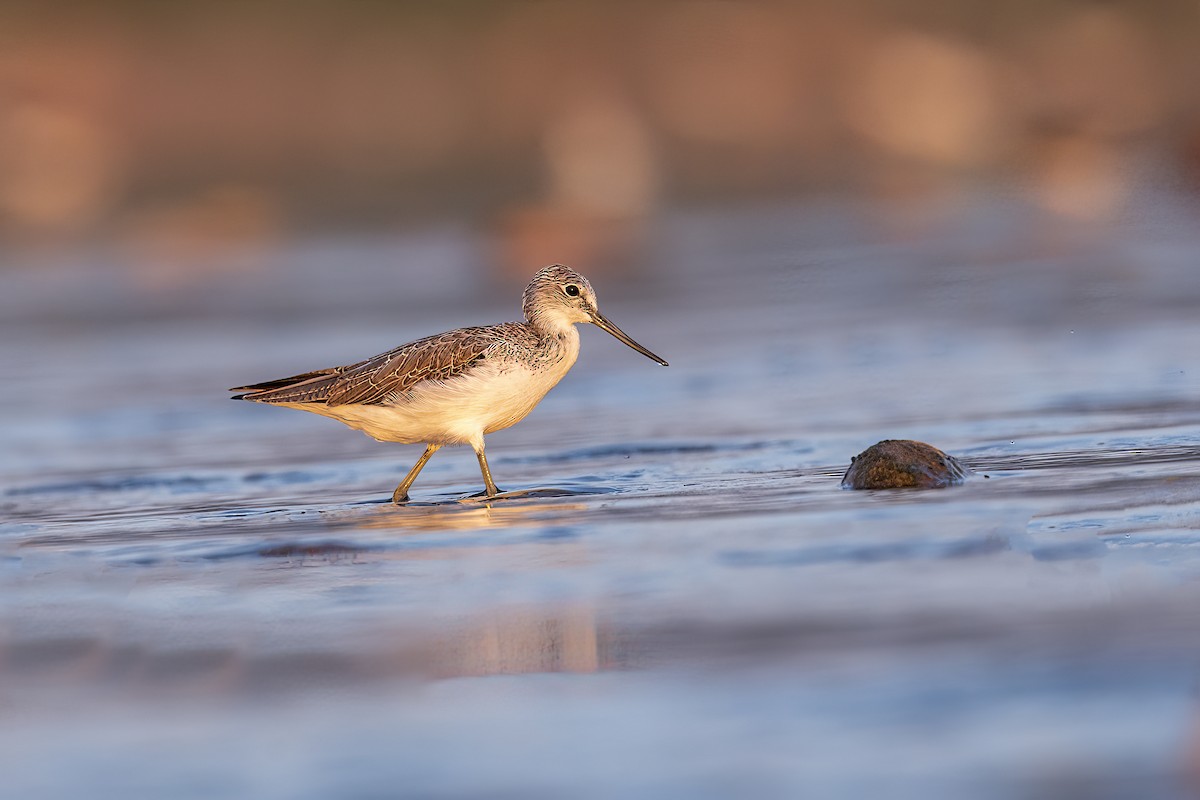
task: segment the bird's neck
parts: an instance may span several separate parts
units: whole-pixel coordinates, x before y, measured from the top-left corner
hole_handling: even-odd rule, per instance
[[[541,347],[570,364],[574,362],[578,355],[580,346],[580,338],[576,325],[568,322],[555,320],[548,325],[546,319],[528,323],[537,335]]]

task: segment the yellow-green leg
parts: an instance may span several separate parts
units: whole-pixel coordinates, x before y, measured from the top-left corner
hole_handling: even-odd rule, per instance
[[[491,498],[495,497],[500,491],[494,483],[482,444],[475,450],[486,488],[486,497]]]
[[[408,491],[418,475],[430,458],[442,445],[437,444],[428,444],[423,454],[409,472],[393,493],[393,503],[398,505],[407,502],[408,498]]]

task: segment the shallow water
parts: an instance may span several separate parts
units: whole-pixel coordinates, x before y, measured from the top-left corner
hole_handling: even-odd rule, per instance
[[[0,556],[0,751],[8,788],[19,797],[732,796],[1185,797],[1200,754],[1200,407],[1199,238],[1187,200],[1151,197],[1142,212],[1101,229],[1069,227],[999,201],[976,202],[951,221],[900,234],[839,206],[680,214],[656,222],[645,273],[592,275],[607,315],[673,365],[665,370],[589,328],[577,367],[523,424],[488,438],[497,483],[520,496],[487,503],[467,498],[481,482],[469,449],[438,452],[401,509],[385,501],[420,449],[377,444],[324,418],[226,401],[224,387],[356,359],[437,329],[513,317],[520,289],[462,269],[483,246],[472,232],[454,229],[381,241],[291,243],[265,256],[260,272],[219,271],[178,293],[141,292],[116,260],[3,273],[3,358]],[[837,485],[852,455],[881,438],[920,438],[958,456],[976,471],[962,487],[932,492],[846,492]]]

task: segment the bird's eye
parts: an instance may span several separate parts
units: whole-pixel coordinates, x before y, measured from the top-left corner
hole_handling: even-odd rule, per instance
[[[564,287],[564,291],[568,296],[575,297],[580,295],[580,291],[579,287],[573,284],[569,284]]]

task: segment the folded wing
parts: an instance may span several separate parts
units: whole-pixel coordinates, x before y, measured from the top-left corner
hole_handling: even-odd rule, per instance
[[[421,382],[448,380],[485,361],[491,349],[504,343],[507,325],[461,329],[415,341],[355,364],[331,368],[231,389],[238,394],[231,398],[274,404],[302,404],[317,403],[329,405],[372,404],[395,402]]]

